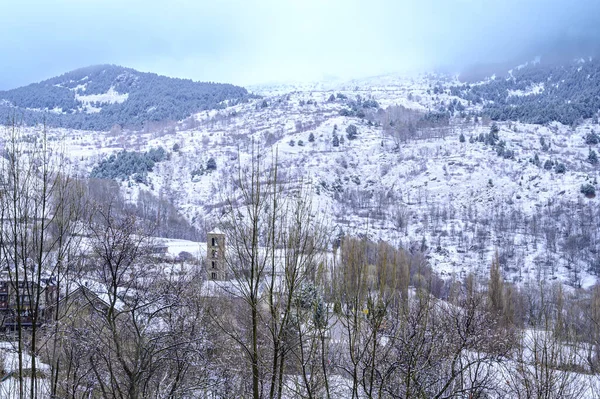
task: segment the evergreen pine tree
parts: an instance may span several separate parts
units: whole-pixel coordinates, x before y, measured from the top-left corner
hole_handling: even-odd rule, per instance
[[[580,192],[584,194],[585,196],[590,197],[590,198],[595,196],[595,187],[592,185],[588,183],[589,184],[583,184],[580,188]]]
[[[333,147],[339,147],[339,140],[338,136],[334,131],[332,142]]]
[[[217,168],[216,160],[215,159],[211,157],[207,162],[206,166],[206,170],[216,170]]]
[[[350,140],[354,140],[357,136],[358,133],[357,128],[356,126],[351,124],[346,128],[347,138]]]
[[[594,131],[590,132],[585,136],[585,143],[589,145],[595,145],[599,143],[600,142],[600,138]]]
[[[499,129],[498,125],[494,122],[491,126],[490,131],[491,134],[498,134],[499,130]]]
[[[595,166],[598,162],[598,157],[596,152],[590,148],[589,150],[588,161],[590,163]]]

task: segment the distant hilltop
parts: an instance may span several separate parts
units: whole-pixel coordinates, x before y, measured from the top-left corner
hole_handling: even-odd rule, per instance
[[[75,70],[41,82],[10,90],[0,92],[0,116],[3,122],[13,118],[30,125],[45,122],[48,126],[90,130],[108,130],[115,125],[139,130],[146,122],[154,122],[168,120],[181,120],[196,112],[207,110],[224,108],[247,100],[249,94],[245,88],[229,84],[205,82],[197,82],[187,79],[172,78],[151,73],[140,72],[133,69],[114,65],[96,65]]]

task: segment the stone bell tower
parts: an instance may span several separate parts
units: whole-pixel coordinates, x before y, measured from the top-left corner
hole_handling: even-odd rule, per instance
[[[207,251],[205,267],[206,267],[207,277],[210,280],[227,280],[227,275],[225,261],[225,234],[218,229],[215,229],[208,233],[207,234]]]

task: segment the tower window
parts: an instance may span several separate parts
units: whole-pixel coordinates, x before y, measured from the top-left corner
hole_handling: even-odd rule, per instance
[[[216,262],[214,261],[212,261],[212,268],[215,269],[216,269]]]
[[[211,279],[215,280],[217,277],[217,273],[213,272],[212,274],[211,272]]]
[[[216,246],[218,245],[217,240],[217,238],[216,237],[212,237],[212,246]]]

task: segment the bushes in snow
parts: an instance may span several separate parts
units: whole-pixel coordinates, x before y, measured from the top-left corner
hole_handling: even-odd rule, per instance
[[[598,162],[598,157],[596,152],[590,148],[589,150],[589,154],[587,160],[587,161],[593,165],[596,165]]]
[[[351,124],[346,129],[347,138],[350,140],[354,140],[357,137],[358,133],[357,127],[355,125]]]
[[[580,192],[586,196],[588,197],[592,197],[595,196],[595,187],[592,185],[588,183],[584,184],[580,187]]]
[[[212,157],[208,159],[206,166],[206,170],[216,170],[217,168],[216,160]]]
[[[560,174],[564,174],[566,171],[566,166],[562,163],[557,163],[555,166],[555,172]]]
[[[600,138],[594,131],[587,133],[585,137],[585,143],[588,145],[595,145],[599,143],[600,142]]]

